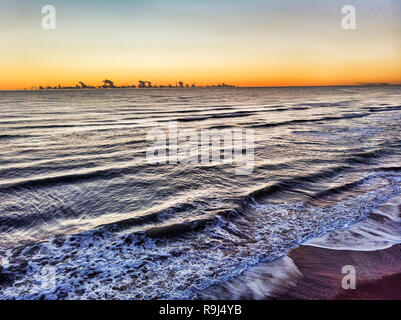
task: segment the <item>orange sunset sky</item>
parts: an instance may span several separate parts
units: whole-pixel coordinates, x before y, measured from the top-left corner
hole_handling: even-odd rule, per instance
[[[51,85],[76,85],[80,80],[90,85],[100,85],[105,78],[113,80],[117,85],[136,84],[138,80],[147,80],[159,84],[173,84],[177,81],[192,84],[203,85],[222,82],[243,86],[314,85],[332,85],[377,82],[401,83],[401,2],[397,0],[331,1],[305,0],[282,1],[254,0],[247,1],[227,0],[203,0],[91,1],[84,3],[75,0],[35,1],[0,1],[1,29],[0,89],[19,89]],[[355,5],[356,11],[356,30],[344,30],[341,26],[341,7],[347,4]],[[51,3],[56,9],[56,30],[45,30],[41,27],[42,7]]]

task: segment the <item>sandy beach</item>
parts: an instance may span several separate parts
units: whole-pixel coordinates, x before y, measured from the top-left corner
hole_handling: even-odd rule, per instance
[[[284,294],[278,295],[276,299],[338,299],[342,300],[355,299],[380,299],[401,299],[401,245],[395,245],[388,249],[375,251],[365,251],[333,250],[308,246],[301,246],[291,251],[289,256],[302,274],[302,278],[299,279],[294,286]],[[355,267],[356,273],[356,289],[352,289],[344,290],[341,285],[341,281],[345,275],[341,273],[342,267],[346,265],[351,265]]]
[[[202,299],[279,300],[396,300],[401,299],[401,267],[400,263],[401,253],[401,245],[395,245],[384,250],[368,251],[335,250],[302,245],[292,250],[287,256],[272,262],[261,264],[226,283],[222,286],[209,287],[201,296]],[[356,273],[356,288],[346,290],[342,288],[342,280],[345,275],[340,272],[345,264],[354,266]]]
[[[305,245],[290,251],[288,257],[292,259],[302,276],[291,289],[284,294],[277,296],[281,299],[339,299],[343,300],[354,299],[401,299],[401,245],[385,243],[391,239],[395,239],[394,235],[398,232],[400,226],[401,208],[401,197],[397,196],[375,210],[367,220],[346,230],[331,233],[319,239],[311,241],[318,246]],[[342,268],[347,265],[354,266],[356,273],[356,288],[346,290],[342,288],[341,282],[345,274],[341,274]]]

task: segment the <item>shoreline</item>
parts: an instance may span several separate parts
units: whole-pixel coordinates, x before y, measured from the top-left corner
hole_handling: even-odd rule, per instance
[[[290,251],[288,257],[292,259],[295,265],[303,276],[290,291],[278,297],[278,299],[320,299],[343,300],[401,300],[401,247],[399,233],[401,219],[401,196],[398,195],[374,210],[366,221],[360,223],[349,229],[330,233],[319,239],[315,239]],[[346,290],[342,288],[341,282],[346,275],[341,273],[345,265],[352,265],[355,269],[356,288]]]
[[[289,252],[288,257],[292,259],[294,263],[302,274],[302,278],[293,286],[286,293],[278,295],[275,299],[286,300],[296,300],[300,299],[313,300],[358,300],[362,299],[371,300],[401,300],[401,245],[399,244],[386,249],[373,251],[365,251],[335,250],[303,245],[294,249]],[[356,275],[356,288],[346,290],[342,288],[341,281],[345,275],[341,273],[342,267],[346,265],[351,265],[355,267]]]
[[[399,232],[401,217],[401,195],[397,195],[374,210],[367,219],[351,226],[350,228],[332,231],[321,237],[312,239],[291,249],[285,256],[272,261],[259,264],[220,286],[214,286],[207,289],[201,294],[200,299],[282,300],[401,300],[401,246]],[[342,289],[342,281],[347,273],[342,274],[343,266],[352,266],[355,270],[355,289]]]
[[[401,244],[396,244],[389,248],[373,251],[340,250],[321,248],[308,245],[301,245],[293,249],[285,256],[273,261],[262,263],[246,271],[242,274],[221,285],[212,286],[203,291],[198,298],[204,300],[401,300]],[[342,268],[347,265],[352,265],[355,269],[356,281],[355,289],[342,289],[342,281],[346,274],[341,274]]]

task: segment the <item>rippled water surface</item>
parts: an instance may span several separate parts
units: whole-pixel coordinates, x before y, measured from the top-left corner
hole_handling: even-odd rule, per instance
[[[401,86],[382,87],[248,88],[71,90],[0,92],[0,252],[4,277],[0,298],[137,298],[197,298],[208,286],[221,284],[260,262],[272,260],[286,253],[292,246],[365,219],[381,204],[400,194],[401,114]],[[203,129],[254,129],[254,169],[250,175],[236,175],[236,166],[225,163],[209,164],[148,164],[145,156],[150,144],[145,137],[153,127],[167,131],[169,121],[177,121],[179,130],[192,128],[199,132]],[[57,277],[56,288],[37,287],[35,278],[49,264],[55,268]],[[363,248],[363,237],[370,238],[374,231],[359,236],[358,245]],[[399,232],[392,229],[391,241],[398,242]],[[389,234],[383,231],[377,241],[382,243]]]

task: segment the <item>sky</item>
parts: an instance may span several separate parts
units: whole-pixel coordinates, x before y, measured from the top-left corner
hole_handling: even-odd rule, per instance
[[[136,84],[139,79],[161,84],[174,83],[178,81],[191,84],[203,85],[223,82],[240,86],[333,85],[379,82],[401,83],[401,1],[397,0],[246,0],[117,0],[111,1],[46,0],[0,0],[0,89],[19,89],[51,85],[74,85],[81,81],[91,85],[101,85],[103,79],[112,79],[117,85]],[[356,30],[344,30],[340,24],[344,14],[340,11],[344,5],[353,5],[356,10]],[[42,6],[52,4],[56,10],[56,30],[46,30],[42,28]]]

